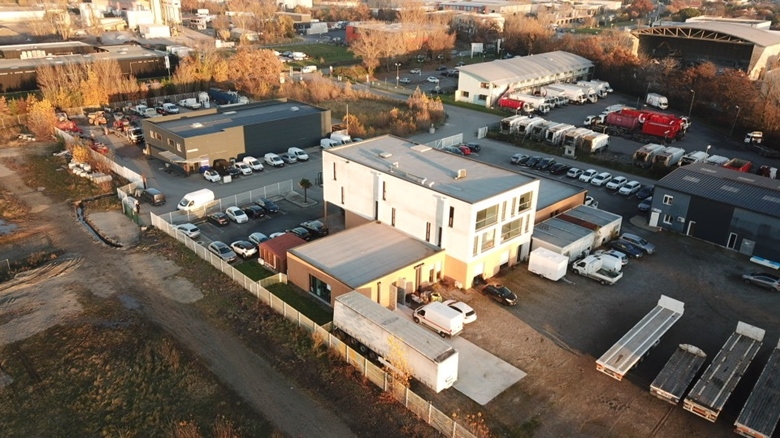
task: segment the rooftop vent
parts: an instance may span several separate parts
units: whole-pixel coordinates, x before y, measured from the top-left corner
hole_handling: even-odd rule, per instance
[[[458,169],[455,179],[458,180],[466,178],[467,174],[467,173],[466,169]]]
[[[431,150],[431,147],[426,145],[416,145],[411,147],[412,150],[422,153]]]
[[[294,106],[289,109],[292,111],[299,111],[300,108],[296,106]]]
[[[379,157],[386,159],[392,157],[392,153],[381,151],[378,154]]]
[[[396,161],[397,162],[393,162],[392,165],[393,168],[397,168],[399,167],[399,163]]]
[[[203,124],[198,122],[196,122],[191,125],[192,128],[202,128],[203,126]]]
[[[229,112],[224,112],[223,115],[233,115],[237,113],[236,111],[227,111]]]

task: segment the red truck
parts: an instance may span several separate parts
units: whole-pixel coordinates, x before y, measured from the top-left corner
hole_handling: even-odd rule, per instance
[[[603,126],[595,126],[603,128],[603,131],[609,134],[627,137],[637,141],[648,143],[660,139],[666,142],[679,139],[685,134],[685,121],[679,117],[658,113],[624,108],[618,111],[607,114]]]
[[[753,164],[749,161],[736,158],[733,158],[723,165],[723,167],[741,172],[745,172],[746,173],[750,172]]]
[[[517,100],[506,97],[501,97],[498,102],[498,106],[503,108],[507,108],[513,110],[518,110],[525,111],[525,106],[526,106],[524,101]]]

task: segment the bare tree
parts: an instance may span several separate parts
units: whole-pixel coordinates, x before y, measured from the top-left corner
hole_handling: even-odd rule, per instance
[[[350,44],[349,51],[362,58],[363,64],[365,66],[369,76],[373,76],[373,72],[379,64],[381,59],[386,56],[389,51],[390,53],[388,41],[387,32],[377,31],[367,28],[360,28],[358,39],[354,41]]]
[[[219,15],[212,21],[212,25],[218,38],[223,41],[227,41],[231,37],[230,25],[230,21],[228,17],[224,15]]]
[[[234,84],[236,89],[240,89],[252,94],[255,98],[270,96],[273,89],[279,85],[282,67],[281,63],[271,50],[246,48],[242,48],[238,52],[230,61],[231,68],[228,73],[228,80]]]

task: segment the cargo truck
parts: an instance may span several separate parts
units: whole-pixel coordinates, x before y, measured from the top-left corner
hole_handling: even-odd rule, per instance
[[[187,99],[183,99],[178,102],[178,106],[190,109],[200,109],[201,107],[201,103],[195,98],[185,98]]]
[[[518,122],[517,127],[517,134],[521,136],[527,137],[531,135],[533,128],[540,124],[547,122],[545,119],[535,117],[533,118],[527,118]]]
[[[582,89],[584,93],[586,98],[586,102],[591,103],[598,103],[599,96],[595,88],[589,85],[581,85],[577,84],[576,86],[581,89]]]
[[[578,149],[591,154],[606,151],[610,143],[610,135],[594,132],[593,133],[584,135],[581,140]]]
[[[752,167],[752,163],[750,161],[734,158],[727,162],[722,165],[722,167],[734,170],[741,172],[749,173]]]
[[[521,121],[528,119],[528,116],[522,115],[515,115],[502,119],[500,123],[500,131],[503,133],[515,134],[518,130],[518,127]]]
[[[334,305],[333,326],[339,335],[344,334],[347,342],[360,352],[392,368],[394,361],[402,360],[405,367],[409,368],[414,378],[437,392],[451,387],[458,378],[458,351],[428,331],[414,324],[403,315],[392,311],[355,291],[336,297]]]
[[[597,81],[578,81],[576,85],[583,87],[588,87],[594,89],[595,92],[598,98],[606,98],[608,94],[607,89],[603,82]]]
[[[564,146],[568,146],[578,148],[584,136],[593,133],[593,131],[587,128],[575,128],[577,129],[567,131],[564,135],[564,138],[562,144]]]
[[[566,255],[559,254],[542,247],[534,249],[530,254],[528,270],[542,277],[554,281],[558,281],[566,275],[569,259]]]
[[[705,162],[709,155],[709,154],[703,151],[693,151],[686,154],[680,159],[679,166],[689,165],[690,164],[701,163]]]
[[[653,166],[657,168],[669,168],[678,164],[685,153],[685,150],[681,148],[671,147],[667,147],[662,151],[660,151],[653,156]]]
[[[657,306],[653,309],[595,362],[597,370],[619,381],[647,355],[651,349],[659,344],[662,337],[679,319],[684,314],[684,303],[663,295],[659,299]]]
[[[737,434],[750,438],[771,438],[780,418],[780,404],[777,399],[780,394],[780,343],[771,354],[756,384],[741,411],[735,423]]]
[[[521,100],[514,99],[506,95],[503,96],[498,99],[498,106],[502,108],[506,108],[514,111],[527,113],[533,111],[531,105],[527,104]]]
[[[554,84],[542,88],[541,93],[544,96],[550,95],[555,96],[564,96],[569,102],[577,104],[584,104],[587,100],[585,93],[580,87],[564,85],[565,84]]]
[[[694,346],[687,344],[680,344],[665,366],[650,385],[650,393],[660,399],[668,402],[674,405],[678,404],[685,392],[693,381],[706,360],[706,354],[700,349]]]
[[[546,131],[550,128],[559,124],[559,122],[551,121],[542,121],[544,122],[534,125],[531,131],[531,138],[536,141],[542,141],[545,137]]]
[[[545,142],[549,144],[558,146],[563,142],[564,136],[566,133],[577,128],[573,125],[562,123],[551,127],[546,130],[545,135]]]
[[[648,168],[652,166],[654,156],[665,149],[663,145],[651,143],[643,146],[638,149],[633,155],[633,165],[639,167]]]
[[[511,98],[525,102],[526,106],[527,106],[526,110],[536,112],[540,114],[546,114],[550,111],[551,107],[544,97],[521,93],[512,93]]]
[[[652,106],[665,110],[668,108],[668,100],[665,96],[655,93],[648,93],[646,99],[646,104]]]
[[[743,322],[739,322],[736,330],[729,338],[685,399],[683,408],[711,422],[715,422],[732,393],[760,348],[766,331]]]
[[[600,256],[590,255],[572,264],[572,269],[575,273],[598,281],[603,285],[612,285],[622,278],[623,274],[622,272],[610,270],[605,267],[602,259]]]

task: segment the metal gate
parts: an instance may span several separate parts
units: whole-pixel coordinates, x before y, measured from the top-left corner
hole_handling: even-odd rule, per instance
[[[488,127],[486,126],[478,129],[477,134],[477,138],[481,139],[487,137]]]

